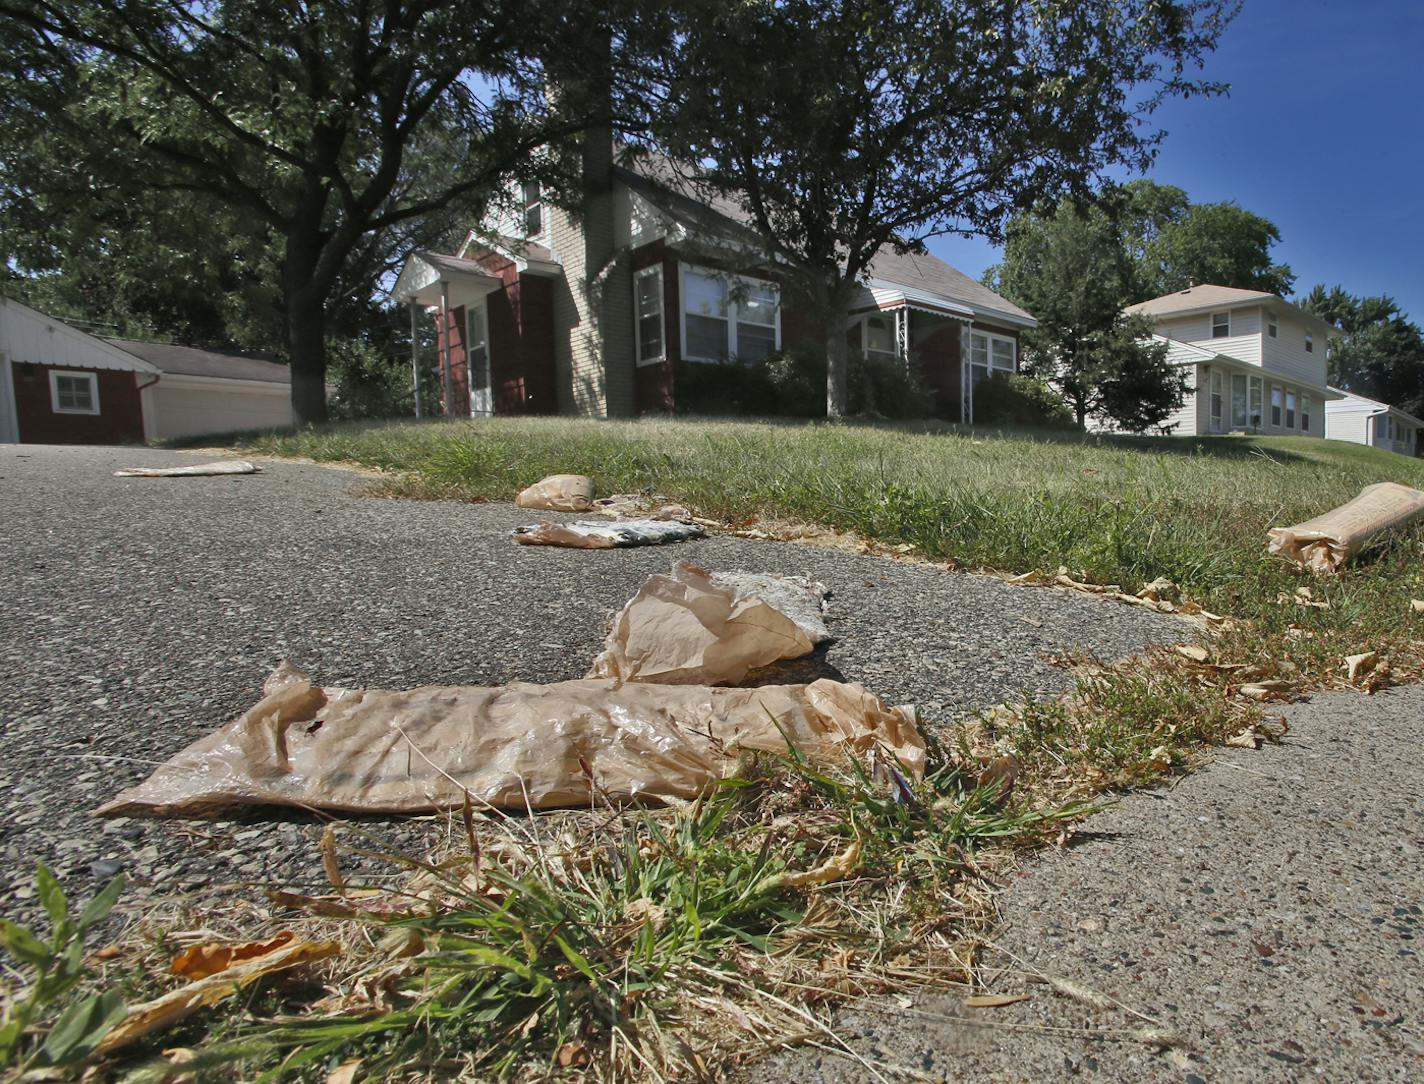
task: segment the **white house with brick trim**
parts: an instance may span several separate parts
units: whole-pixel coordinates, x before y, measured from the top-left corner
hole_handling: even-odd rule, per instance
[[[1342,333],[1326,321],[1270,293],[1211,285],[1200,285],[1127,307],[1126,312],[1152,318],[1156,340],[1168,346],[1168,360],[1187,371],[1188,389],[1182,407],[1164,422],[1163,428],[1177,435],[1248,433],[1325,437],[1326,404],[1345,394],[1327,386],[1327,353],[1330,341]]]
[[[1424,425],[1423,421],[1389,404],[1333,388],[1341,397],[1326,404],[1326,436],[1331,439],[1348,441],[1384,449],[1413,457],[1419,453],[1419,434]]]
[[[678,372],[688,366],[757,363],[776,350],[823,344],[824,332],[781,298],[787,266],[755,258],[761,249],[734,202],[690,199],[658,160],[643,159],[630,169],[616,163],[611,139],[591,134],[584,144],[585,201],[577,214],[547,202],[537,184],[519,188],[515,209],[472,231],[453,254],[411,253],[391,294],[412,307],[412,320],[435,315],[444,412],[456,415],[556,413],[622,418],[676,409]],[[931,255],[896,254],[887,248],[875,259],[846,330],[851,348],[913,366],[934,395],[936,413],[956,421],[973,421],[973,387],[992,372],[1017,370],[1019,333],[1036,325],[1030,314]]]

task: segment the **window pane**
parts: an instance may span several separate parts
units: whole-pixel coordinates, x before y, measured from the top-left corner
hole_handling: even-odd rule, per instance
[[[689,313],[686,318],[687,341],[685,348],[687,357],[722,359],[727,356],[727,319]]]
[[[1230,322],[1229,313],[1213,314],[1212,333],[1212,338],[1218,338],[1228,337],[1230,333],[1229,320]]]
[[[1286,408],[1285,427],[1291,429],[1295,428],[1296,393],[1288,391],[1285,397]]]
[[[657,268],[639,273],[635,280],[636,300],[638,323],[638,360],[650,360],[663,356],[663,298],[661,270]]]
[[[870,316],[865,319],[864,350],[868,352],[895,353],[895,345],[894,334],[888,319],[881,316]]]
[[[1234,427],[1245,428],[1247,421],[1247,377],[1243,374],[1233,374],[1231,380],[1231,423]]]
[[[1260,377],[1251,377],[1250,382],[1250,391],[1248,424],[1251,429],[1259,430],[1262,426],[1263,382]]]
[[[1302,396],[1301,401],[1301,423],[1302,431],[1309,432],[1310,426],[1311,400],[1309,396]]]
[[[737,326],[737,356],[739,360],[747,362],[760,360],[775,352],[775,328],[739,322]]]
[[[684,308],[687,313],[707,316],[724,317],[727,312],[727,292],[725,282],[720,278],[689,271],[684,276],[685,297]]]
[[[59,409],[79,411],[93,411],[92,383],[89,378],[57,375],[55,379]]]
[[[758,283],[745,283],[742,288],[737,299],[737,315],[739,323],[752,323],[774,328],[776,319],[777,291],[775,285]]]
[[[973,334],[971,338],[971,363],[975,365],[982,365],[987,367],[989,363],[989,352],[987,335]]]
[[[1268,335],[1271,337],[1278,337],[1278,324],[1277,317],[1271,314],[1268,318]]]
[[[655,271],[650,273],[641,273],[637,279],[637,290],[638,310],[640,317],[661,313],[662,306],[661,275]]]
[[[1013,369],[1014,351],[1012,340],[991,339],[993,365],[996,369]]]

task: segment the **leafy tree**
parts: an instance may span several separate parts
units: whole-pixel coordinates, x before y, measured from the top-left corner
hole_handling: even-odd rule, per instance
[[[1236,8],[1229,0],[1021,0],[969,4],[927,0],[756,0],[741,4],[690,0],[676,6],[680,32],[673,47],[647,59],[641,118],[652,141],[680,161],[697,164],[686,179],[693,188],[729,196],[740,205],[759,242],[758,260],[786,260],[803,272],[799,281],[826,336],[828,414],[841,414],[847,406],[846,313],[882,245],[918,250],[926,237],[948,232],[998,237],[1006,216],[1067,192],[1085,193],[1110,165],[1145,168],[1159,137],[1140,123],[1166,98],[1219,89],[1193,76]]]
[[[140,192],[171,193],[247,232],[238,245],[271,239],[282,339],[292,364],[293,407],[303,422],[325,418],[326,343],[331,314],[344,297],[365,302],[389,232],[463,200],[476,207],[538,146],[580,124],[572,114],[580,95],[567,94],[561,116],[545,108],[537,52],[567,60],[569,86],[577,86],[582,30],[578,9],[531,0],[390,0],[380,4],[302,0],[0,0],[0,29],[11,49],[2,96],[23,131],[49,130],[56,162],[67,163],[71,185],[133,198]],[[439,144],[441,169],[410,155],[422,137]],[[48,194],[32,189],[18,195],[36,202]]]
[[[1137,266],[1137,277],[1130,301],[1135,302],[1181,290],[1193,284],[1212,284],[1288,295],[1295,279],[1288,265],[1271,262],[1270,247],[1281,240],[1276,225],[1232,202],[1192,204],[1183,189],[1142,179],[1125,184],[1110,203],[1121,223],[1124,243]]]
[[[986,273],[986,281],[1011,300],[1034,313],[1039,325],[1022,336],[1024,371],[1047,382],[1067,401],[1080,427],[1090,418],[1105,420],[1137,433],[1159,425],[1183,404],[1185,375],[1166,361],[1167,346],[1149,341],[1151,321],[1125,315],[1122,310],[1134,287],[1136,269],[1114,219],[1099,205],[1078,205],[1065,199],[1049,214],[1020,215],[1009,223],[1003,263]]]
[[[1388,403],[1417,416],[1424,416],[1424,335],[1418,325],[1408,320],[1395,301],[1387,296],[1365,297],[1351,295],[1338,285],[1328,290],[1318,284],[1299,302],[1302,307],[1339,327],[1346,334],[1331,344],[1329,352],[1330,382],[1339,388]]]

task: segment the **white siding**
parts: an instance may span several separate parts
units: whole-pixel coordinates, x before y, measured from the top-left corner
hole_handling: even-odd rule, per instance
[[[1369,414],[1358,409],[1348,411],[1328,411],[1326,436],[1330,439],[1348,441],[1361,444],[1368,443],[1367,433],[1368,427],[1367,421]]]
[[[1262,319],[1260,307],[1250,307],[1243,309],[1230,310],[1230,337],[1212,339],[1212,313],[1206,313],[1163,319],[1156,322],[1156,330],[1159,334],[1255,365],[1261,365],[1262,353],[1261,343]]]
[[[1320,330],[1308,328],[1303,321],[1288,314],[1281,314],[1278,323],[1278,335],[1275,339],[1262,334],[1262,360],[1265,368],[1291,379],[1320,386],[1327,384],[1327,358],[1328,336]],[[1305,348],[1306,331],[1311,331],[1314,341],[1314,352],[1307,352]]]
[[[151,403],[154,416],[145,418],[147,439],[168,439],[228,432],[246,429],[282,428],[292,425],[290,385],[232,381],[214,381],[206,384],[202,378],[163,377],[152,390],[151,400],[146,394],[145,408]],[[245,382],[251,387],[240,387]]]
[[[0,355],[14,362],[92,369],[123,370],[151,373],[155,371],[150,365],[119,348],[19,303],[0,297]]]
[[[1196,435],[1204,430],[1199,423],[1199,399],[1198,390],[1201,380],[1201,365],[1191,365],[1185,367],[1188,376],[1189,386],[1180,409],[1168,416],[1163,425],[1172,435],[1185,436]]]

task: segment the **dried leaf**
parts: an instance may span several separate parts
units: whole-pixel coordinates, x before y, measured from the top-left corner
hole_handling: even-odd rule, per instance
[[[1412,599],[1410,602],[1410,606],[1413,612],[1424,614],[1424,600],[1416,599]]]
[[[774,891],[782,888],[807,887],[843,879],[849,875],[858,863],[862,844],[857,838],[842,853],[813,869],[800,872],[785,871],[765,878],[758,887],[763,891]]]
[[[1277,679],[1273,679],[1242,684],[1237,691],[1246,698],[1258,701],[1277,699],[1288,699],[1294,686],[1289,682]]]
[[[1348,671],[1347,680],[1353,684],[1357,684],[1363,676],[1374,670],[1379,662],[1378,652],[1369,651],[1364,653],[1348,656],[1344,659],[1344,664]]]
[[[324,872],[330,884],[341,894],[345,895],[345,884],[338,857],[335,827],[333,823],[328,823],[323,832],[320,844],[320,850]]]
[[[588,1050],[583,1044],[574,1042],[567,1042],[558,1049],[556,1059],[560,1067],[566,1068],[587,1066],[591,1060]]]
[[[1025,992],[1018,994],[999,994],[977,995],[966,997],[963,1003],[965,1008],[993,1008],[1006,1006],[1027,1000],[1031,997]]]
[[[994,758],[979,774],[977,781],[979,787],[993,790],[995,802],[1004,802],[1013,790],[1019,770],[1019,759],[1012,754],[1005,754]]]
[[[199,980],[226,970],[239,963],[268,954],[293,941],[296,935],[291,931],[284,931],[268,941],[245,943],[207,943],[192,945],[175,957],[171,965],[171,973],[192,981]]]
[[[1248,727],[1238,733],[1226,739],[1225,745],[1232,747],[1254,749],[1259,748],[1261,740],[1254,728]]]
[[[1210,657],[1209,651],[1198,645],[1180,644],[1175,646],[1176,652],[1186,658],[1201,663],[1207,662]]]
[[[216,1004],[268,974],[330,957],[342,951],[337,943],[294,941],[276,950],[178,988],[149,1002],[133,1006],[124,1020],[105,1037],[95,1052],[104,1055],[175,1024],[202,1008]]]
[[[356,1058],[342,1064],[328,1074],[324,1084],[354,1084],[358,1072],[363,1061],[363,1058]]]

